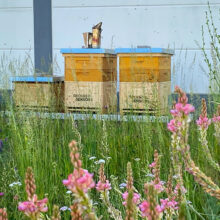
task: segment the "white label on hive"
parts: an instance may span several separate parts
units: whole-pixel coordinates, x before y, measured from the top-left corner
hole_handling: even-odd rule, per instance
[[[73,96],[75,99],[75,101],[81,101],[79,102],[83,101],[87,101],[85,102],[89,101],[92,102],[93,100],[92,96],[89,94],[73,94]]]
[[[131,100],[131,102],[138,103],[144,103],[149,102],[149,97],[145,96],[141,96],[129,95],[129,97]]]

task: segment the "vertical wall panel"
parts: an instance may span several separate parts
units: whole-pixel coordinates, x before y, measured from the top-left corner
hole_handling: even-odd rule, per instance
[[[11,86],[9,81],[9,77],[13,75],[26,75],[33,74],[34,58],[34,46],[33,23],[33,4],[32,0],[0,0],[0,88],[10,88]]]
[[[135,47],[139,45],[148,45],[154,47],[175,48],[176,54],[173,59],[174,68],[172,82],[172,87],[177,84],[185,88],[188,92],[192,91],[202,93],[208,92],[208,76],[204,73],[204,69],[207,70],[206,65],[203,61],[202,53],[197,43],[201,45],[202,41],[201,28],[205,23],[205,11],[208,9],[206,0],[169,0],[165,1],[161,0],[153,1],[138,0],[134,1],[111,0],[102,1],[96,0],[92,1],[84,0],[77,1],[63,0],[53,0],[53,43],[54,53],[62,72],[57,74],[63,74],[64,69],[62,56],[59,53],[59,49],[65,47],[83,47],[83,41],[82,33],[91,30],[92,26],[100,21],[103,21],[102,43],[102,47],[106,48],[125,47]],[[216,25],[219,25],[219,14],[220,2],[216,0],[210,1]],[[209,49],[209,38],[206,32],[205,37],[207,44],[207,49]]]
[[[34,43],[35,65],[35,69],[38,75],[39,74],[52,74],[51,64],[52,60],[52,29],[51,0],[34,0]]]

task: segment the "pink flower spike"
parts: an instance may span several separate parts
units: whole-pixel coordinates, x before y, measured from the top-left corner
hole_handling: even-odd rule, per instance
[[[206,117],[202,117],[201,114],[199,118],[196,122],[197,124],[201,129],[208,129],[208,127],[211,123],[211,120]]]
[[[163,210],[160,205],[157,205],[156,208],[156,210],[158,214],[163,212]]]
[[[157,163],[153,162],[148,166],[151,168],[156,166],[156,164]]]
[[[47,212],[48,210],[47,205],[46,207],[46,203],[49,201],[47,200],[49,199],[45,198],[41,200],[37,200],[37,196],[38,195],[34,194],[33,199],[30,201],[20,202],[18,206],[18,210],[23,212],[28,216],[29,216],[32,214],[38,215],[41,212]]]
[[[161,206],[160,206],[163,212],[165,209],[170,209],[170,208],[175,210],[178,209],[177,205],[179,204],[174,200],[169,201],[169,199],[167,198],[165,199],[160,199]]]
[[[159,183],[154,185],[155,190],[159,193],[163,191],[164,189],[162,182],[160,181]]]
[[[188,114],[195,111],[194,105],[193,107],[191,104],[185,104],[185,105],[182,103],[177,103],[175,106],[176,113],[177,112],[181,112],[185,114],[185,115],[189,115]]]
[[[189,115],[188,114],[195,111],[194,105],[193,107],[191,104],[185,104],[187,105],[183,106],[183,111],[185,115]]]
[[[2,192],[0,192],[0,196],[4,196],[4,193]]]
[[[142,217],[149,217],[150,213],[150,205],[145,199],[139,206],[140,209],[142,214]]]
[[[137,193],[133,193],[133,199],[132,200],[134,204],[138,204],[140,199],[140,195]],[[125,201],[124,200],[123,204],[125,207],[127,203],[126,201],[128,197],[128,192],[127,191],[123,193],[122,196],[122,197]]]
[[[180,112],[176,109],[172,109],[171,111],[170,109],[170,113],[174,116],[180,116]]]
[[[214,116],[212,119],[212,120],[215,124],[216,122],[220,122],[220,116]]]
[[[177,131],[178,127],[182,126],[181,125],[181,122],[176,122],[175,118],[174,120],[173,118],[167,125],[168,130],[169,130],[174,133]]]
[[[95,182],[93,180],[93,174],[90,174],[88,171],[81,168],[77,169],[75,169],[72,174],[69,175],[67,180],[63,180],[63,184],[70,190],[73,192],[77,192],[77,189],[79,189],[85,192],[87,192],[89,188],[90,189],[94,187],[95,187]]]
[[[111,190],[111,185],[107,179],[105,183],[103,183],[100,181],[99,180],[96,186],[96,189],[99,191],[103,191],[107,190],[105,191]]]

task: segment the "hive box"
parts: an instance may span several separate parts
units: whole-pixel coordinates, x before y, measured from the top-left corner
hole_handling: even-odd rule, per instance
[[[76,112],[98,112],[102,113],[111,112],[115,112],[117,103],[116,92],[117,64],[117,58],[113,50],[103,49],[97,49],[86,48],[77,49],[79,48],[71,49],[61,49],[61,53],[62,53],[65,59],[65,107],[67,111]]]
[[[49,76],[20,76],[18,77],[12,77],[11,79],[13,83],[14,90],[13,95],[14,102],[16,106],[22,109],[31,110],[43,110],[50,111],[48,110],[59,111],[63,111],[64,107],[63,101],[64,99],[64,81],[63,77]]]
[[[153,112],[154,113],[159,111],[164,112],[167,110],[168,104],[168,97],[171,92],[171,56],[173,55],[173,51],[171,50],[159,48],[116,48],[115,51],[118,57],[119,61],[119,80],[120,84],[119,101],[120,113],[122,114],[131,112],[140,113],[148,112],[149,113]]]

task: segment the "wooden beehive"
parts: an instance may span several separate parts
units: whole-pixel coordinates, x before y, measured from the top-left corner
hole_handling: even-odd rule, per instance
[[[171,57],[173,53],[171,50],[167,50],[159,48],[138,48],[134,49],[124,48],[119,48],[115,50],[119,59],[119,78],[120,84],[119,101],[120,113],[122,114],[132,112],[137,113],[141,113],[145,112],[154,113],[160,111],[164,113],[168,106],[168,96],[170,95],[171,91],[170,87],[171,83]]]
[[[64,82],[62,77],[51,77],[53,76],[43,77],[24,76],[22,77],[13,77],[12,80],[14,89],[13,96],[14,102],[16,106],[20,109],[25,110],[35,110],[39,111],[43,110],[48,111],[50,110],[55,111],[64,111]]]
[[[74,82],[66,81],[65,84],[65,106],[67,111],[72,112],[85,112],[100,113],[104,113],[115,112],[116,110],[116,105],[117,101],[116,94],[116,84],[112,82],[84,82],[86,81],[78,82]]]
[[[132,113],[156,113],[158,112],[165,113],[167,109],[168,105],[168,96],[170,95],[171,91],[171,83],[172,82],[169,81],[165,82],[153,82],[155,83],[149,82],[120,82],[120,93],[119,97],[120,101],[119,106],[120,104],[120,112],[121,114]]]
[[[65,59],[65,106],[67,111],[78,112],[99,112],[103,113],[116,110],[117,101],[116,94],[117,66],[117,58],[112,50],[98,49],[62,49],[61,51]]]

